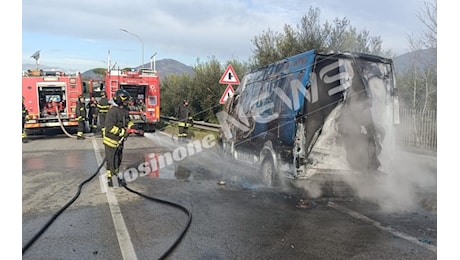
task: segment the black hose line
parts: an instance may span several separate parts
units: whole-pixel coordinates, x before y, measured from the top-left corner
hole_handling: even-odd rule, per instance
[[[129,191],[147,199],[150,200],[168,205],[175,207],[181,210],[187,214],[188,218],[187,224],[182,231],[180,235],[175,241],[169,249],[159,258],[157,259],[161,260],[166,258],[174,249],[179,243],[182,239],[186,233],[191,223],[192,219],[192,214],[188,209],[181,205],[176,203],[161,199],[153,197],[148,196],[137,191],[133,190],[128,187],[127,187],[126,183],[122,182],[125,185],[122,185],[125,189]]]
[[[175,207],[181,210],[187,214],[188,218],[187,224],[182,231],[180,235],[166,252],[159,258],[157,259],[161,260],[166,258],[174,249],[179,243],[182,239],[187,231],[191,223],[192,219],[192,213],[185,207],[179,204],[169,201],[153,197],[148,196],[140,192],[130,189],[127,185],[126,181],[118,176],[117,175],[119,185],[125,188],[126,190],[138,195],[149,200]],[[116,163],[117,156],[114,156],[113,166],[117,164]],[[118,145],[115,154],[119,151],[119,147]],[[122,140],[123,142],[127,137]],[[116,168],[119,168],[119,164],[118,167]],[[121,161],[120,159],[119,162]]]
[[[172,206],[177,208],[183,211],[187,214],[188,218],[187,224],[184,228],[180,235],[173,244],[159,259],[160,260],[165,259],[173,250],[177,246],[184,236],[188,229],[191,223],[192,218],[192,214],[188,209],[181,205],[176,203],[161,199],[153,197],[148,196],[132,189],[128,188],[126,182],[118,177],[119,184],[129,191],[140,196],[150,200]],[[74,197],[66,204],[56,213],[52,217],[34,236],[31,240],[30,240],[24,245],[22,251],[23,255],[49,227],[68,207],[74,203],[81,193],[82,187],[93,179],[99,172],[106,162],[106,158],[105,157],[98,167],[95,173],[85,180],[79,185],[78,190]],[[117,146],[116,152],[118,152],[119,146]],[[114,166],[115,164],[115,160],[116,156],[114,156]]]
[[[30,246],[45,232],[48,228],[59,216],[61,214],[72,204],[74,203],[81,193],[82,188],[85,184],[89,182],[98,174],[100,170],[103,166],[106,161],[106,157],[99,166],[95,173],[85,180],[78,186],[78,190],[74,197],[56,213],[52,216],[52,217],[36,234],[32,239],[28,241],[24,247],[23,245],[22,254],[23,254],[27,251]]]

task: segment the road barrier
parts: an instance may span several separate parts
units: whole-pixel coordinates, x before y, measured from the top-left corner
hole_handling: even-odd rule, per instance
[[[435,110],[424,111],[412,109],[408,109],[400,108],[400,125],[397,126],[396,137],[397,145],[408,148],[412,148],[420,150],[435,152],[437,151],[437,115]],[[202,121],[193,121],[193,126],[197,128],[210,131],[219,132],[221,127],[219,124],[213,124]],[[162,120],[172,123],[178,122],[177,118],[161,116]]]
[[[200,129],[217,132],[219,132],[221,127],[219,124],[212,124],[207,122],[201,121],[193,121],[193,127]],[[173,123],[177,123],[178,121],[178,119],[174,117],[172,117],[160,116],[161,120],[168,121],[166,122]]]

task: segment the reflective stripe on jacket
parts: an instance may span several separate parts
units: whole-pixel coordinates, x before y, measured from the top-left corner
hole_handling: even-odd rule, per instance
[[[101,98],[98,103],[97,106],[99,114],[100,113],[107,113],[109,111],[110,105],[108,102],[107,98]]]
[[[77,119],[81,121],[86,119],[87,115],[87,113],[86,108],[84,103],[78,102],[77,101],[76,111],[76,115]]]
[[[103,143],[111,147],[117,147],[120,141],[126,133],[127,128],[133,124],[130,121],[128,110],[117,106],[112,106],[109,110],[106,117],[105,126],[105,130],[104,134]]]

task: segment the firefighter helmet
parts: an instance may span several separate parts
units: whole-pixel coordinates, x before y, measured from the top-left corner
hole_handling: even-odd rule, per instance
[[[125,90],[124,89],[120,89],[118,90],[117,90],[113,98],[114,102],[118,105],[122,105],[126,106],[131,98],[130,94]]]

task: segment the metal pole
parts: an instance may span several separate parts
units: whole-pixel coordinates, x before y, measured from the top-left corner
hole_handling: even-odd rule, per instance
[[[139,39],[141,43],[142,47],[142,68],[144,68],[144,43],[142,39],[141,40],[140,36],[134,33],[127,31],[129,30],[123,29],[119,29],[122,31],[132,35]]]
[[[151,57],[152,60],[153,58],[153,71],[156,72],[156,60],[155,60],[157,52],[155,52]]]

